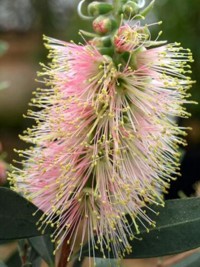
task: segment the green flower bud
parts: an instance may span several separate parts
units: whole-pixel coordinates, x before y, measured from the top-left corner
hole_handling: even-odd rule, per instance
[[[129,59],[130,65],[132,69],[137,69],[138,67],[137,57],[139,53],[140,54],[142,52],[146,51],[146,48],[143,46],[137,49],[137,50],[132,53],[131,52],[131,57],[129,57]]]
[[[99,48],[98,50],[102,55],[111,57],[112,58],[114,53],[114,49],[111,47],[107,48],[109,47],[101,47],[103,48]]]
[[[91,3],[88,6],[88,11],[89,15],[93,16],[95,17],[99,15],[106,14],[113,10],[113,5],[112,5],[108,3],[104,3],[95,1]]]
[[[96,37],[91,40],[90,43],[96,47],[110,47],[112,44],[110,36],[106,36],[102,37]]]
[[[125,16],[125,18],[130,18],[134,16],[139,13],[139,7],[137,3],[130,1],[127,2],[127,3],[123,5],[122,10]]]
[[[114,29],[115,29],[117,24],[116,21],[108,17],[104,16],[100,16],[96,18],[93,22],[93,28],[95,32],[101,35],[105,35],[109,33]]]

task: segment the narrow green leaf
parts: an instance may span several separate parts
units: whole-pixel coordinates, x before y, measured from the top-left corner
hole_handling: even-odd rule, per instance
[[[140,12],[141,16],[146,17],[147,15],[152,9],[155,3],[155,0],[152,0],[148,6]]]
[[[41,259],[40,255],[38,254],[36,250],[32,247],[30,248],[30,252],[28,256],[29,263],[30,261],[33,265],[33,263],[38,261],[38,259]]]
[[[43,258],[39,257],[32,262],[32,267],[36,267],[41,266],[42,259]]]
[[[52,243],[49,235],[44,235],[46,236],[41,236],[30,238],[29,237],[29,241],[31,245],[38,254],[39,255],[40,255],[43,260],[45,260],[48,265],[53,267],[55,259],[53,255],[54,247],[53,243]]]
[[[38,210],[38,208],[24,198],[18,194],[6,188],[1,187],[0,190],[0,226],[1,224],[0,231],[0,240],[19,239],[32,237],[41,235],[41,232],[38,231],[36,224],[43,213],[42,211]],[[52,229],[47,228],[45,233],[50,233]],[[37,211],[36,215],[34,217],[33,214]]]
[[[109,267],[107,266],[112,267],[117,267],[115,266],[121,267],[121,265],[119,265],[119,261],[118,261],[114,259],[109,260],[98,258],[94,260],[96,260],[96,267]]]
[[[9,267],[20,267],[22,264],[18,251],[16,251],[6,262],[6,266]]]
[[[172,266],[170,267],[196,267],[200,266],[200,252],[196,252],[198,253],[195,253],[192,255],[188,257],[179,263],[175,264]]]
[[[42,259],[39,255],[32,246],[30,249],[30,252],[28,256],[28,262],[31,263],[31,267],[37,267],[41,266]]]
[[[147,258],[156,257],[175,254],[196,248],[200,246],[200,198],[188,198],[186,199],[170,200],[166,202],[165,208],[159,207],[152,207],[156,212],[160,212],[159,216],[152,214],[149,215],[152,219],[156,221],[157,223],[155,228],[149,228],[149,234],[144,229],[141,233],[138,237],[142,238],[142,241],[136,239],[130,242],[133,248],[133,252],[128,255],[124,255],[126,259],[139,258]],[[89,254],[88,248],[86,245],[84,248],[83,256],[88,256]],[[102,253],[98,250],[96,250],[95,255],[97,257],[102,257]],[[112,253],[109,253],[110,257],[113,257]],[[90,255],[93,255],[92,251],[90,251]],[[106,247],[105,250],[106,253]]]
[[[108,261],[108,259],[96,258],[95,261],[96,265],[94,266],[99,267],[114,267],[118,266],[116,267],[121,267],[121,265],[120,265],[118,260],[113,259],[109,259]],[[80,262],[77,257],[77,260],[74,261],[73,266],[74,267],[82,267],[83,265],[84,258],[82,258]]]

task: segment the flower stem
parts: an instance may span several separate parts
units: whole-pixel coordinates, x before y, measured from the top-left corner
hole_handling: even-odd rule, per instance
[[[121,4],[121,0],[113,0],[114,12],[115,18],[117,21],[119,25],[121,20],[120,12],[119,12],[121,8],[122,2]]]
[[[67,267],[68,265],[68,259],[70,252],[70,246],[67,242],[68,238],[68,236],[67,236],[64,241],[63,244],[61,251],[60,259],[59,260],[58,267]]]

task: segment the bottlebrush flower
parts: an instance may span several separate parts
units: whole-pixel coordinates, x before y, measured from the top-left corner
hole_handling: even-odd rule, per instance
[[[189,116],[183,105],[188,102],[188,90],[193,83],[187,75],[189,71],[188,62],[193,61],[190,51],[183,49],[177,43],[160,45],[158,41],[151,41],[138,25],[131,26],[126,24],[121,26],[114,40],[115,52],[113,59],[106,55],[102,55],[92,44],[80,45],[60,41],[50,38],[45,38],[52,63],[48,66],[42,65],[43,71],[38,75],[43,77],[46,88],[38,88],[31,104],[40,110],[34,111],[28,110],[28,117],[33,119],[37,122],[31,129],[27,129],[21,138],[25,141],[34,145],[28,149],[18,153],[23,157],[21,169],[14,166],[11,176],[14,190],[21,193],[46,213],[40,220],[40,229],[44,229],[49,224],[56,227],[51,239],[56,243],[56,250],[66,241],[71,245],[69,261],[77,239],[77,234],[81,229],[80,257],[84,242],[89,242],[94,255],[97,248],[106,256],[105,247],[113,253],[116,258],[121,258],[132,250],[130,242],[140,230],[139,224],[147,229],[155,223],[144,212],[144,206],[148,209],[150,204],[164,205],[162,192],[166,192],[171,178],[179,174],[179,144],[186,144],[182,138],[185,134],[184,129],[178,126],[173,117],[185,117]],[[127,62],[123,56],[124,50],[130,53]],[[126,214],[131,217],[127,220]],[[119,56],[116,61],[115,54]]]

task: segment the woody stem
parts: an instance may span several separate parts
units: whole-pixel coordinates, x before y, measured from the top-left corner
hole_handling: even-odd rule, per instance
[[[58,265],[58,267],[67,267],[68,265],[68,259],[70,252],[70,246],[67,242],[68,238],[68,236],[67,236],[64,241],[62,246],[61,253]]]

